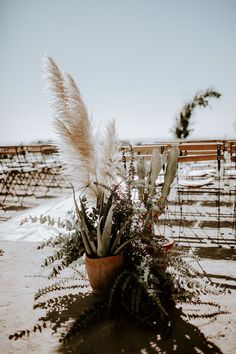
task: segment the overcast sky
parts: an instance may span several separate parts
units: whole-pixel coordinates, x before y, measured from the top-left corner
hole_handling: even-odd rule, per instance
[[[220,100],[212,98],[210,102],[210,108],[198,108],[193,117],[193,132],[190,138],[217,138],[234,137],[236,116],[236,1],[231,0],[66,0],[0,0],[0,145],[55,138],[50,110],[48,104],[49,97],[44,91],[45,83],[42,77],[42,58],[45,53],[53,57],[61,69],[71,74],[76,81],[93,118],[98,125],[115,117],[120,138],[124,138],[163,140],[172,137],[171,129],[177,115],[184,103],[188,102],[198,91],[213,87],[224,95]]]

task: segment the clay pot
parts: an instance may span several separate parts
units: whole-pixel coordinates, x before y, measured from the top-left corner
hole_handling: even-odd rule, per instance
[[[166,253],[165,254],[163,258],[163,260],[161,266],[164,271],[167,269],[168,263],[168,252],[169,254],[172,250],[174,246],[174,240],[170,238],[167,238],[167,242],[162,245],[164,246],[162,246]]]
[[[167,238],[167,242],[163,244],[163,247],[167,250],[165,251],[169,251],[168,252],[172,250],[174,246],[174,240],[171,238]]]
[[[165,271],[167,269],[168,263],[168,254],[171,253],[172,250],[174,246],[174,240],[168,237],[165,237],[164,240],[163,244],[159,247],[156,248],[156,249],[151,246],[146,246],[146,249],[149,255],[157,259],[160,267],[162,269]]]
[[[95,295],[103,295],[109,287],[112,282],[116,276],[122,269],[124,265],[124,258],[122,254],[111,256],[99,258],[91,258],[86,255],[86,267],[89,280],[91,286]]]

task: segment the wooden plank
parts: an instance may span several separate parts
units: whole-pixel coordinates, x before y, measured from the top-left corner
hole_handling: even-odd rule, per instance
[[[215,150],[189,150],[191,151],[186,151],[187,154],[185,155],[185,151],[184,150],[180,156],[186,156],[201,155],[210,155],[208,154],[215,155],[213,154],[217,155],[217,151]],[[221,154],[223,153],[221,150]]]
[[[18,145],[20,146],[4,146],[0,147],[0,154],[21,154],[27,152],[33,152],[31,153],[38,152],[44,152],[42,151],[52,152],[52,153],[57,151],[57,147],[54,145],[23,145],[25,146]]]
[[[208,154],[195,155],[179,156],[178,161],[179,162],[185,162],[210,161],[217,161],[218,159],[216,154],[212,154],[206,153]],[[146,161],[151,160],[152,155],[150,154],[144,154],[140,155],[135,155],[134,158],[136,161],[139,157],[143,157]],[[130,156],[126,156],[126,160],[129,161],[130,161]],[[221,160],[223,160],[223,155],[221,155]]]
[[[222,148],[224,145],[225,144],[218,142],[220,143],[213,143],[215,144],[210,143],[200,144],[181,144],[178,146],[180,150],[180,151],[187,150],[187,151],[200,150],[217,151],[218,145],[219,145],[222,150]]]
[[[163,148],[166,150],[169,150],[171,146],[178,146],[179,150],[182,151],[186,151],[186,154],[189,155],[188,151],[198,151],[198,155],[201,151],[208,151],[208,153],[212,153],[216,152],[217,153],[218,146],[220,146],[220,151],[224,150],[224,143],[222,142],[219,142],[215,143],[194,143],[168,144],[156,144],[132,146],[133,149],[135,153],[144,155],[147,154],[151,154],[154,149],[156,148],[160,150]],[[122,149],[126,152],[130,151],[128,146],[126,146],[122,147]]]
[[[42,151],[42,146],[40,145],[29,145],[25,146],[25,151],[29,153],[41,153]]]
[[[206,155],[194,155],[184,156],[180,156],[179,155],[178,162],[186,162],[209,161],[213,161],[213,160],[217,161],[218,159],[217,155],[215,154]],[[221,160],[223,159],[223,155],[221,155]]]
[[[41,150],[43,153],[50,154],[57,153],[58,151],[57,147],[54,145],[48,145],[46,146],[42,146]]]
[[[10,147],[10,146],[8,147],[0,147],[0,155],[17,155],[17,148],[14,146]]]
[[[167,149],[171,146],[169,145],[160,145],[154,144],[156,145],[144,145],[132,146],[133,149],[135,153],[140,154],[151,154],[154,149],[159,149],[160,151],[163,146],[166,150]],[[126,147],[122,147],[122,150],[126,152],[129,152],[130,150],[130,148],[125,146]]]

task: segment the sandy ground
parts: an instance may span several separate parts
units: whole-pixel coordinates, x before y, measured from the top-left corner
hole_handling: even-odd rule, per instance
[[[45,255],[45,251],[40,254],[35,252],[36,244],[27,242],[3,242],[0,243],[0,248],[4,250],[4,254],[0,259],[0,280],[1,284],[0,299],[0,354],[21,353],[52,353],[55,346],[55,340],[50,338],[50,335],[42,334],[42,337],[33,336],[29,339],[20,340],[15,342],[8,340],[8,336],[17,330],[31,327],[38,318],[39,313],[33,310],[33,296],[39,286],[46,286],[46,279],[37,277],[27,277],[40,269],[40,265]]]
[[[230,313],[217,316],[217,320],[205,319],[192,320],[190,324],[177,313],[173,315],[173,332],[167,336],[162,335],[157,332],[137,326],[133,321],[121,317],[115,320],[109,319],[100,321],[84,329],[65,346],[60,345],[58,341],[59,334],[52,335],[51,329],[46,329],[41,333],[37,332],[29,337],[15,341],[9,341],[8,336],[18,330],[32,327],[44,310],[33,310],[33,294],[41,287],[47,286],[49,282],[40,271],[40,266],[45,256],[49,253],[48,249],[40,251],[36,250],[37,243],[32,242],[6,241],[0,241],[0,249],[4,249],[4,255],[0,257],[0,282],[1,286],[0,297],[0,354],[18,353],[25,354],[36,353],[40,354],[55,353],[108,353],[139,353],[143,354],[154,353],[236,353],[236,279],[232,276],[236,274],[235,261],[221,261],[205,260],[204,266],[206,270],[209,265],[209,273],[222,274],[220,280],[224,280],[231,289],[231,294],[207,297],[207,301],[215,301],[222,305],[222,309]],[[61,322],[62,329],[70,318],[74,318],[81,309],[85,308],[95,300],[89,288],[84,296],[74,291],[70,291],[70,295],[67,299],[68,311],[64,311]],[[204,311],[211,312],[213,308],[209,307]],[[57,330],[60,334],[61,329]]]
[[[38,289],[50,285],[49,281],[42,272],[40,266],[46,255],[51,252],[48,250],[36,251],[37,244],[45,237],[49,237],[55,235],[55,230],[49,229],[44,225],[27,224],[19,227],[19,222],[21,218],[29,214],[33,215],[48,214],[63,217],[73,204],[70,198],[63,196],[59,199],[45,201],[37,208],[16,213],[13,219],[6,222],[0,223],[0,249],[4,249],[4,255],[0,257],[0,354],[28,354],[32,353],[43,354],[61,353],[86,354],[94,353],[98,354],[135,353],[147,354],[158,353],[218,353],[231,354],[236,353],[236,252],[228,247],[224,249],[214,248],[208,249],[204,247],[198,252],[205,270],[211,275],[212,280],[224,283],[232,292],[227,294],[217,296],[206,296],[203,300],[219,303],[226,314],[219,315],[216,320],[208,319],[197,319],[189,321],[182,317],[180,309],[173,314],[173,331],[167,335],[138,326],[134,321],[121,317],[115,320],[111,319],[102,320],[85,328],[66,345],[62,345],[58,343],[59,336],[64,327],[84,309],[88,308],[95,299],[88,287],[83,295],[76,289],[47,295],[46,300],[60,295],[65,307],[60,310],[60,320],[57,324],[58,332],[52,335],[52,328],[44,329],[42,333],[37,332],[29,337],[15,341],[9,341],[8,336],[18,330],[32,328],[40,316],[44,315],[44,310],[33,309],[34,302],[33,298],[35,293]],[[183,305],[183,310],[187,312],[196,311],[210,313],[215,310],[211,306],[190,309]],[[54,318],[58,318],[58,313],[54,313]],[[211,228],[214,237],[215,229]],[[44,302],[44,297],[39,300]],[[229,237],[234,238],[234,234]],[[188,208],[188,212],[192,211]]]

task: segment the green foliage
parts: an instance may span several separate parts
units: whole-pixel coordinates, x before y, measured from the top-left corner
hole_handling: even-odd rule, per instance
[[[127,197],[121,198],[118,193],[117,190],[119,186],[115,186],[113,189],[109,189],[109,193],[108,195],[103,192],[98,195],[96,203],[96,206],[90,207],[89,208],[86,196],[79,200],[79,206],[76,200],[74,189],[73,192],[74,200],[78,223],[79,228],[84,246],[87,254],[92,257],[102,257],[119,254],[128,243],[132,240],[131,229],[133,210],[132,203]]]
[[[50,274],[49,273],[49,278],[52,278],[58,276],[62,270],[70,266],[74,262],[81,264],[85,262],[82,257],[85,253],[85,249],[80,230],[79,229],[77,220],[75,216],[74,212],[68,212],[67,219],[63,220],[60,217],[56,219],[48,215],[33,216],[29,216],[22,220],[21,225],[28,222],[44,224],[48,225],[50,227],[55,227],[58,231],[58,235],[47,240],[42,242],[36,249],[42,249],[46,247],[50,247],[54,249],[53,254],[47,257],[41,267],[46,267],[54,265]]]
[[[175,301],[189,301],[195,298],[195,299],[202,294],[213,294],[217,295],[226,291],[224,288],[219,285],[214,284],[211,280],[207,278],[206,274],[202,272],[198,265],[198,259],[190,252],[186,254],[180,253],[176,253],[174,257],[169,258],[169,265],[167,271],[170,276],[171,276],[174,287],[173,297]]]
[[[212,97],[218,98],[222,97],[220,93],[212,89],[209,89],[204,92],[200,93],[197,93],[192,101],[184,105],[184,106],[180,113],[178,118],[176,118],[176,126],[174,130],[174,132],[175,138],[184,139],[188,137],[192,130],[189,127],[192,114],[196,107],[207,107],[209,103],[208,99]]]

